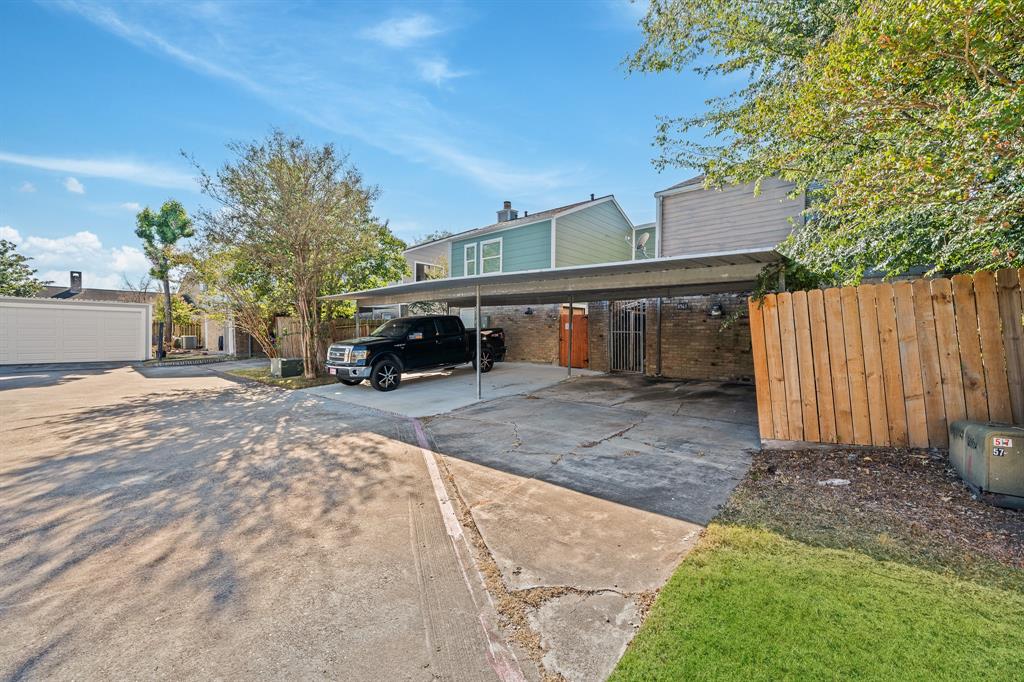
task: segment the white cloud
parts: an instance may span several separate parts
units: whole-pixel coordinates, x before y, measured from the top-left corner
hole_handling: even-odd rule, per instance
[[[168,167],[122,159],[91,159],[37,156],[0,151],[0,162],[58,172],[128,181],[144,185],[164,188],[197,189],[192,176]]]
[[[470,73],[466,71],[456,71],[451,69],[447,60],[443,58],[435,58],[433,59],[426,59],[417,61],[417,68],[421,79],[438,87],[442,86],[446,81],[466,76]]]
[[[343,21],[334,26],[318,25],[315,32],[303,30],[308,27],[275,10],[273,4],[234,5],[229,17],[201,16],[176,4],[125,4],[115,7],[66,0],[60,6],[142,48],[161,53],[188,68],[238,85],[279,109],[335,135],[352,138],[409,161],[424,164],[513,196],[536,195],[540,191],[577,185],[578,169],[545,167],[539,158],[520,168],[510,168],[507,161],[518,142],[501,133],[506,150],[495,149],[491,141],[501,132],[488,127],[491,123],[468,120],[438,108],[409,81],[418,80],[422,74],[391,57],[381,59],[363,45],[351,47],[330,37],[347,28]],[[427,15],[417,14],[382,22],[362,32],[388,47],[405,47],[449,30]],[[447,68],[430,72],[436,80],[458,73]],[[473,147],[489,150],[490,159],[474,152]],[[133,170],[129,179],[137,180],[146,174]],[[273,55],[260,46],[274,44]],[[471,130],[480,134],[476,145]],[[336,63],[353,68],[332,68]],[[515,179],[516,185],[500,184]]]
[[[124,245],[107,248],[96,234],[86,230],[57,238],[29,236],[22,239],[18,231],[8,225],[0,228],[0,238],[10,238],[3,236],[10,234],[20,239],[19,252],[33,259],[31,265],[40,271],[39,277],[59,285],[67,284],[69,270],[83,271],[83,284],[85,288],[123,288],[125,278],[135,282],[148,271],[150,265],[141,249],[134,246]]]
[[[80,181],[73,177],[69,177],[64,180],[64,185],[67,190],[72,193],[81,194],[85,194],[85,187]]]
[[[142,207],[138,202],[124,202],[120,204],[120,208],[127,210],[136,212],[141,211]]]
[[[415,14],[405,17],[397,17],[383,21],[363,31],[362,35],[368,39],[380,42],[387,46],[395,48],[405,48],[440,34],[445,31],[432,17],[422,14]]]
[[[36,187],[30,181],[25,181],[19,186],[18,191],[24,193],[32,193],[36,191]]]
[[[6,240],[17,245],[21,242],[21,234],[15,229],[9,225],[0,226],[0,239]]]

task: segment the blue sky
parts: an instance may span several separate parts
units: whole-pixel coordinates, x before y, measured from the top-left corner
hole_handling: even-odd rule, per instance
[[[209,202],[197,192],[183,149],[212,171],[228,159],[225,142],[263,137],[275,126],[315,143],[334,142],[382,192],[376,211],[406,241],[439,228],[457,231],[491,223],[503,199],[530,212],[613,192],[636,223],[654,220],[653,192],[692,174],[684,169],[658,174],[650,164],[657,115],[699,112],[706,97],[724,93],[724,87],[688,74],[628,75],[620,63],[640,43],[639,4],[598,2],[404,3],[7,3],[0,6],[0,236],[17,241],[44,277],[65,284],[68,269],[83,269],[86,286],[118,286],[124,274],[135,281],[147,268],[133,232],[135,212],[174,196],[190,210]]]

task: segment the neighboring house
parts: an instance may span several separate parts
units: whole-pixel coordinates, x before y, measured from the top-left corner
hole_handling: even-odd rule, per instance
[[[35,294],[35,298],[73,299],[78,300],[105,301],[158,304],[161,296],[159,292],[111,289],[84,288],[82,275],[81,271],[69,271],[69,286],[46,285]]]

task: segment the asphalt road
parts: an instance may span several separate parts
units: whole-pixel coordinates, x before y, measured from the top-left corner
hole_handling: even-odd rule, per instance
[[[201,368],[138,371],[122,367],[83,371],[47,370],[0,375],[0,679],[201,678],[460,679],[496,679],[494,650],[481,625],[493,617],[468,576],[447,530],[411,422],[334,401],[229,381]]]

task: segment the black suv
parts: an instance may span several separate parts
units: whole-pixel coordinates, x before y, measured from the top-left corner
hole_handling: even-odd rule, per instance
[[[449,367],[466,363],[475,363],[476,340],[474,330],[467,330],[459,317],[450,315],[433,315],[397,318],[384,323],[368,336],[340,341],[329,346],[326,367],[328,374],[336,376],[345,385],[356,385],[368,378],[374,389],[381,391],[391,391],[399,386],[404,371]],[[506,352],[503,329],[499,328],[481,329],[481,372],[490,372],[495,361],[503,360]]]

